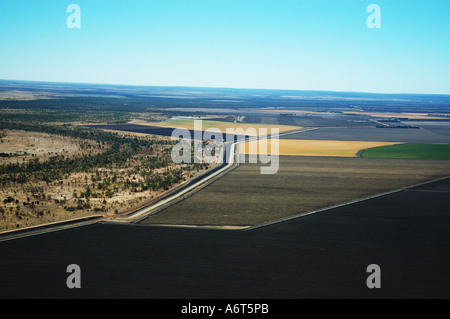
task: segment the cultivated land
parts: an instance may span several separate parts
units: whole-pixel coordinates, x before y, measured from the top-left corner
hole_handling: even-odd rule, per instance
[[[431,143],[450,143],[450,138],[444,135],[437,134],[429,130],[421,129],[406,129],[384,128],[374,128],[370,127],[366,128],[353,128],[332,127],[328,128],[318,128],[313,130],[282,136],[280,136],[280,139],[325,140],[358,141],[381,141],[392,142]]]
[[[450,144],[430,144],[410,143],[406,143],[408,144],[403,144],[371,148],[366,150],[361,153],[361,157],[368,158],[400,158],[404,159],[408,158],[413,159],[427,159],[450,160]]]
[[[71,214],[114,213],[146,201],[163,191],[169,184],[174,185],[205,169],[206,167],[171,168],[166,158],[172,145],[169,138],[163,143],[155,135],[170,136],[174,128],[194,129],[194,118],[202,118],[202,129],[219,128],[224,134],[227,128],[241,128],[248,134],[251,129],[280,128],[280,152],[305,163],[289,165],[283,158],[279,174],[262,177],[255,165],[244,165],[225,177],[225,181],[235,179],[237,190],[247,183],[245,171],[251,168],[256,174],[240,196],[247,193],[261,193],[271,201],[259,205],[260,197],[243,198],[235,204],[235,193],[225,188],[197,207],[199,211],[205,211],[202,221],[197,223],[185,218],[184,224],[218,224],[226,226],[246,225],[285,216],[380,192],[397,186],[448,174],[448,169],[444,161],[436,161],[421,171],[420,161],[408,162],[365,159],[361,162],[340,165],[341,158],[327,156],[355,156],[358,150],[386,144],[403,143],[448,143],[450,138],[448,105],[450,101],[448,96],[390,95],[297,91],[140,87],[0,81],[0,128],[11,136],[28,123],[70,128],[92,125],[109,133],[115,131],[126,137],[114,149],[119,165],[113,164],[92,166],[89,162],[90,157],[106,162],[111,158],[111,143],[83,137],[83,142],[62,136],[52,138],[54,145],[45,145],[48,139],[42,138],[37,145],[25,140],[9,143],[3,138],[5,152],[0,160],[7,164],[26,164],[36,159],[41,163],[54,163],[48,159],[56,157],[57,169],[40,170],[39,174],[29,175],[31,171],[21,171],[13,167],[3,168],[1,206],[4,218],[12,223],[7,227],[20,227],[36,218],[43,221],[46,216],[66,218],[60,211]],[[259,208],[264,217],[256,220],[251,213],[248,222],[243,218],[230,222],[217,221],[217,213],[229,219],[245,207],[249,212]],[[152,144],[136,145],[134,139],[147,139],[146,135],[158,146],[149,153]],[[228,199],[227,203],[218,205],[213,213],[209,213],[211,198],[218,201]],[[143,167],[160,159],[164,161],[151,171]],[[220,180],[190,198],[195,198],[206,191],[224,182]],[[295,197],[304,196],[301,206],[292,204]],[[309,160],[315,165],[307,175],[304,170]],[[76,159],[77,169],[73,170],[67,160]],[[236,205],[236,210],[223,210],[227,205]],[[306,180],[309,184],[308,191],[300,187]],[[155,216],[155,220],[165,215],[170,208]],[[421,128],[395,128],[410,125]],[[391,179],[401,174],[400,181]],[[358,163],[366,163],[367,167],[360,167]],[[286,201],[291,208],[283,208]],[[63,167],[67,172],[57,171]]]
[[[450,120],[446,120],[444,121],[408,121],[407,123],[409,124],[418,126],[428,131],[441,136],[447,138],[447,142],[450,142]]]
[[[222,133],[226,133],[228,129],[232,129],[236,130],[241,129],[243,130],[251,136],[257,135],[260,133],[260,129],[267,129],[267,134],[271,134],[271,129],[278,128],[279,132],[283,132],[293,130],[297,130],[302,127],[296,126],[277,125],[259,124],[235,123],[217,121],[203,120],[201,122],[203,131],[209,129],[214,128],[219,129]],[[167,122],[161,123],[152,123],[149,125],[156,126],[172,128],[184,128],[190,130],[194,130],[194,119],[174,119]],[[251,133],[254,128],[256,134]]]
[[[247,231],[220,231],[204,229],[149,227],[135,225],[99,224],[4,242],[0,242],[0,254],[2,258],[0,265],[0,298],[154,298],[221,298],[225,299],[280,298],[288,299],[303,298],[449,298],[450,238],[450,217],[448,213],[448,192],[450,188],[449,179],[334,209]],[[63,270],[74,261],[82,261],[82,289],[67,289],[65,284],[68,274]],[[367,289],[367,265],[375,262],[381,266],[381,289]],[[170,309],[176,317],[180,309]],[[294,301],[291,308],[294,312],[297,306]]]
[[[297,115],[292,116],[292,115],[287,116],[281,115],[270,115],[263,113],[257,115],[250,113],[244,117],[244,123],[259,123],[275,125],[284,125],[308,127],[353,127],[376,126],[376,123],[365,117],[346,116],[339,114],[322,114],[322,116],[311,114],[299,116]]]
[[[450,161],[385,159],[321,157],[280,156],[279,171],[273,175],[261,175],[259,164],[243,164],[238,168],[214,183],[181,202],[141,221],[142,224],[191,225],[210,226],[247,226],[260,224],[359,199],[450,175]]]
[[[355,157],[360,150],[363,149],[384,146],[394,144],[391,142],[371,142],[351,141],[301,140],[282,139],[278,140],[266,140],[254,141],[240,144],[240,152],[243,154],[258,154],[281,155],[308,156],[327,156],[350,157]],[[275,150],[272,151],[271,144],[278,144],[278,152]]]
[[[395,112],[365,112],[354,110],[350,111],[344,111],[339,114],[352,115],[358,115],[367,117],[380,118],[399,118],[422,119],[444,119],[447,118],[443,115],[435,115],[427,113],[411,113],[407,112],[403,113]],[[287,111],[294,114],[299,115],[307,114],[322,115],[333,114],[326,112],[310,111],[302,110],[288,109]],[[280,113],[280,110],[267,110],[266,112],[276,113]]]
[[[448,212],[449,178],[327,210],[323,208],[450,175],[450,160],[389,159],[281,155],[279,173],[261,176],[259,164],[244,164],[186,199],[144,220],[139,225],[101,223],[54,232],[13,240],[0,234],[0,298],[88,297],[147,298],[370,298],[449,298],[450,240],[450,218]],[[112,209],[126,209],[135,202],[140,202],[198,172],[194,167],[174,168],[167,160],[171,139],[141,134],[170,136],[172,128],[152,125],[172,117],[214,116],[213,127],[229,128],[235,122],[250,124],[254,128],[283,125],[315,130],[280,137],[300,143],[308,139],[335,154],[350,144],[335,141],[381,141],[397,143],[448,143],[450,135],[449,121],[450,115],[450,96],[426,95],[391,95],[295,91],[144,87],[0,81],[0,137],[7,152],[0,157],[11,166],[0,166],[0,224],[13,228],[35,221],[70,219],[73,214],[115,213]],[[77,125],[97,124],[99,128],[127,131],[121,138],[93,129],[84,137],[62,134],[39,136],[53,124],[53,131],[63,133]],[[75,262],[82,267],[82,289],[66,289],[66,266]],[[382,266],[382,289],[367,289],[366,266],[376,262]],[[40,138],[36,144],[20,135],[16,142],[5,140],[30,124],[43,123],[33,135]],[[299,214],[303,217],[241,231],[203,229],[197,227],[246,228]],[[411,124],[421,129],[387,128]],[[147,227],[153,225],[185,225],[194,227]],[[303,215],[319,208],[320,214]],[[328,143],[341,146],[332,151]]]

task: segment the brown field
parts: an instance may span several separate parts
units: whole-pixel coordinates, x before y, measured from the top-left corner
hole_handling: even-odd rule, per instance
[[[183,201],[182,201],[140,222],[146,224],[225,226],[244,226],[257,225],[343,203],[432,180],[450,175],[450,161],[440,161],[354,158],[338,157],[315,157],[281,156],[279,170],[275,175],[261,175],[259,164],[244,164],[221,179]],[[380,213],[384,210],[380,206]]]
[[[441,119],[444,117],[436,116],[431,116],[426,113],[405,113],[379,112],[360,112],[357,111],[353,112],[343,112],[345,113],[362,115],[366,115],[377,118],[400,118],[419,119]]]
[[[0,158],[0,164],[15,162],[20,162],[35,157],[40,159],[44,159],[58,154],[62,154],[67,156],[71,156],[81,151],[79,143],[74,139],[67,137],[52,135],[44,133],[30,132],[15,130],[6,130],[2,132],[6,135],[2,139],[0,146],[0,153],[14,154],[14,157],[4,158]]]
[[[206,120],[202,120],[201,122],[203,131],[208,129],[215,128],[219,129],[222,133],[226,133],[228,129],[241,129],[245,131],[250,136],[258,135],[260,133],[260,129],[267,129],[267,134],[271,134],[271,129],[278,128],[279,132],[283,132],[292,130],[296,130],[300,128],[299,126],[274,125],[258,124],[233,123],[229,122],[214,121]],[[177,128],[184,128],[190,130],[194,130],[194,119],[174,119],[167,122],[159,123],[148,123],[142,122],[138,124],[145,125],[158,126],[162,127]],[[255,128],[256,134],[252,134],[251,130]]]
[[[243,154],[262,154],[283,155],[306,156],[327,156],[350,157],[355,157],[359,150],[382,146],[397,144],[392,142],[377,142],[355,141],[316,140],[303,140],[282,139],[270,141],[266,140],[254,141],[240,144],[240,152]],[[272,143],[278,143],[278,152],[272,152],[271,147]]]
[[[64,95],[55,93],[47,92],[35,92],[27,91],[15,90],[11,90],[9,91],[4,91],[0,92],[0,100],[32,100],[45,99],[49,99],[61,96],[63,96]]]
[[[431,115],[427,113],[410,113],[404,112],[406,113],[398,112],[368,112],[358,111],[343,111],[342,114],[350,114],[363,115],[372,117],[377,118],[398,118],[421,119],[439,119],[446,118],[445,116]],[[314,114],[321,115],[326,114],[326,112],[322,112],[306,110],[290,109],[283,109],[284,112],[296,114]],[[265,112],[274,112],[279,113],[279,110],[274,110],[264,109]]]

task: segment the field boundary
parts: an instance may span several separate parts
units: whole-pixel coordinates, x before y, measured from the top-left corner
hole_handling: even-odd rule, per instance
[[[243,229],[243,231],[249,231],[285,222],[299,218],[304,217],[337,208],[346,206],[365,201],[392,194],[406,190],[415,187],[444,180],[450,178],[450,175],[445,177],[429,181],[424,182],[394,190],[374,195],[359,199],[323,208],[309,212],[303,213],[288,217],[280,219],[275,221],[262,224]]]
[[[363,152],[367,150],[367,147],[366,149],[362,149],[357,152],[355,156],[355,157],[359,158],[363,158],[362,155]]]
[[[225,157],[222,164],[211,169],[198,176],[205,176],[205,178],[201,178],[192,185],[180,190],[180,194],[177,192],[173,195],[166,198],[162,198],[161,201],[153,203],[152,205],[142,208],[122,219],[114,219],[113,222],[132,223],[136,223],[149,216],[153,215],[174,204],[192,195],[192,192],[198,189],[201,189],[211,184],[210,183],[215,181],[235,168],[239,166],[239,162],[237,159],[239,153],[238,149],[240,142],[235,142],[230,145],[231,156],[229,162]],[[226,149],[228,142],[222,150],[222,156],[228,156]],[[211,172],[209,177],[207,172]]]
[[[88,216],[66,220],[53,222],[29,227],[11,230],[0,232],[0,242],[36,235],[62,230],[94,224],[102,220],[106,216],[100,215],[91,215]]]
[[[240,165],[237,163],[223,172],[216,176],[206,181],[201,185],[196,186],[191,190],[182,196],[171,201],[149,212],[131,220],[121,222],[112,220],[113,221],[105,221],[105,223],[127,223],[136,224],[145,219],[149,217],[157,214],[169,207],[178,203],[190,197],[198,192],[203,189],[209,186],[225,175],[236,169]],[[185,227],[178,225],[166,225],[166,227]],[[148,224],[150,226],[156,226],[158,225]]]

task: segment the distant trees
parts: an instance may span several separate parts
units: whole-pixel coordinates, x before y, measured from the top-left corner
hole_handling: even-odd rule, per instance
[[[33,158],[25,162],[19,162],[0,165],[0,182],[4,185],[8,183],[17,183],[22,184],[30,180],[40,180],[48,183],[63,181],[69,174],[79,172],[83,173],[92,172],[90,176],[84,174],[84,184],[89,185],[78,194],[75,190],[72,197],[88,199],[92,197],[112,198],[119,188],[126,189],[133,193],[149,190],[168,189],[183,179],[183,169],[179,168],[168,169],[173,163],[170,154],[171,146],[176,143],[166,139],[146,139],[129,136],[122,136],[116,133],[111,133],[89,128],[66,126],[58,126],[24,123],[17,124],[8,122],[0,121],[0,128],[9,129],[17,129],[42,132],[61,135],[79,139],[86,142],[81,143],[88,150],[92,145],[103,148],[101,152],[79,156],[53,155],[46,162]],[[118,168],[127,168],[127,178],[120,177],[113,171]],[[191,164],[190,168],[198,170],[208,166],[201,164]],[[35,194],[43,190],[32,190],[34,196],[41,196]],[[99,168],[104,169],[103,173]],[[111,172],[110,176],[107,171]]]
[[[4,204],[6,204],[10,203],[15,202],[15,199],[13,197],[9,196],[3,200]]]
[[[21,129],[21,130],[42,132],[67,136],[84,140],[96,141],[100,145],[110,145],[105,151],[93,155],[89,154],[85,156],[69,158],[63,155],[59,155],[51,156],[48,161],[44,163],[35,158],[29,161],[22,163],[11,163],[4,165],[0,165],[0,175],[6,175],[8,180],[19,183],[23,183],[32,175],[38,177],[42,180],[48,182],[62,179],[63,175],[74,172],[86,172],[98,167],[117,167],[122,165],[135,155],[147,152],[152,149],[157,145],[166,146],[171,144],[171,141],[163,140],[154,140],[140,139],[136,137],[129,137],[121,136],[116,133],[104,132],[96,129],[76,127],[58,126],[23,123],[19,125],[0,121],[0,127],[10,129]],[[171,160],[167,150],[163,156],[151,157],[147,156],[145,159],[145,167],[151,170],[167,166],[169,165]]]
[[[16,211],[18,216],[32,216],[27,214],[39,214],[46,207],[56,206],[68,212],[74,212],[80,210],[91,210],[95,212],[101,212],[111,210],[118,212],[118,205],[122,206],[123,202],[115,200],[107,201],[118,193],[126,192],[133,195],[137,193],[148,191],[167,190],[185,179],[186,171],[200,170],[207,168],[208,164],[197,163],[178,165],[174,165],[171,156],[171,149],[176,142],[168,139],[158,138],[143,138],[102,131],[97,129],[64,125],[60,126],[31,123],[5,121],[0,119],[0,129],[21,130],[64,136],[76,139],[83,149],[76,155],[60,154],[50,154],[44,159],[36,157],[30,157],[25,161],[12,162],[0,165],[0,183],[5,189],[9,187],[21,189],[23,195],[27,196],[27,200],[20,203],[13,196],[5,197],[3,203],[7,205],[11,212]],[[53,195],[46,193],[47,189],[59,189],[62,193]],[[11,207],[15,203],[19,208]]]

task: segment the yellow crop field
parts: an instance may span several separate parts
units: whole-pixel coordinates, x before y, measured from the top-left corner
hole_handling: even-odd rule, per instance
[[[201,123],[201,127],[202,131],[214,128],[219,129],[223,133],[227,133],[227,129],[242,129],[247,135],[252,136],[259,135],[263,133],[259,130],[265,128],[267,129],[267,134],[270,135],[271,129],[278,128],[279,132],[283,132],[293,130],[297,130],[302,127],[297,126],[275,125],[258,124],[242,123],[237,123],[217,121],[206,120],[202,120],[196,123]],[[190,130],[195,130],[195,124],[194,119],[174,119],[167,122],[159,123],[149,123],[148,125],[154,126],[174,128],[184,128]]]
[[[327,156],[350,157],[355,157],[359,150],[388,145],[400,144],[402,143],[386,142],[347,141],[323,140],[304,140],[280,139],[278,140],[265,140],[248,142],[240,144],[240,152],[243,154],[267,154],[276,155],[276,142],[278,145],[278,155],[314,156]],[[272,144],[275,149],[272,153]]]

